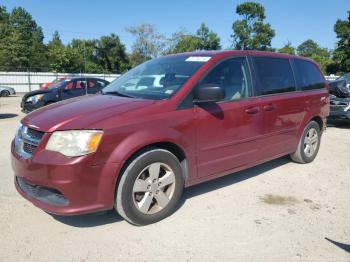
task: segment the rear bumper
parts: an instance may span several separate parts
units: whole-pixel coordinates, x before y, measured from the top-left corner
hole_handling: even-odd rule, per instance
[[[12,144],[12,166],[15,176],[15,186],[17,190],[22,196],[41,209],[47,212],[60,215],[72,215],[95,212],[103,210],[108,210],[112,208],[114,203],[115,184],[117,172],[119,165],[116,163],[108,163],[97,165],[90,165],[91,156],[87,156],[75,158],[67,158],[57,153],[46,151],[37,152],[32,158],[24,160],[19,157],[15,152],[13,142]]]

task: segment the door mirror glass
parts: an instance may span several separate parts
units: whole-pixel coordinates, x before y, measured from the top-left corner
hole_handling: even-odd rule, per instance
[[[225,97],[225,91],[221,86],[214,84],[208,84],[204,85],[198,86],[195,91],[194,102],[196,103],[217,102],[223,100]]]

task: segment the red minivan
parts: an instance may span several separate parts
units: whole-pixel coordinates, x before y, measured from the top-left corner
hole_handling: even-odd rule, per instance
[[[143,63],[123,75],[104,88],[102,94],[69,99],[32,112],[22,120],[12,144],[12,164],[15,175],[15,185],[19,193],[38,207],[50,213],[62,215],[80,214],[115,208],[121,216],[131,223],[141,225],[153,223],[166,217],[174,211],[181,197],[183,188],[251,167],[288,154],[293,160],[300,163],[308,163],[314,160],[318,152],[322,133],[326,126],[326,118],[329,113],[328,86],[319,68],[312,60],[295,56],[267,52],[249,51],[211,51],[178,54],[162,57]]]

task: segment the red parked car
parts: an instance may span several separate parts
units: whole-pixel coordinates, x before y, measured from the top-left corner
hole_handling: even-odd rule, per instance
[[[12,164],[15,175],[15,184],[19,193],[38,207],[48,212],[63,215],[79,214],[115,208],[121,216],[133,224],[142,225],[156,222],[171,214],[180,200],[183,188],[238,171],[289,154],[293,160],[300,163],[309,163],[316,157],[329,111],[329,104],[327,84],[318,66],[311,60],[300,57],[267,52],[247,51],[217,51],[211,52],[187,53],[163,57],[149,61],[131,70],[103,89],[103,94],[70,99],[34,111],[23,119],[12,144]]]
[[[40,89],[43,90],[47,89],[53,85],[63,80],[67,79],[67,77],[59,77],[57,78],[51,82],[49,82],[45,83],[40,86]]]

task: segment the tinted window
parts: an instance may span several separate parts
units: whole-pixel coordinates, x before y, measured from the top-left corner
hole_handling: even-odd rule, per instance
[[[250,96],[250,83],[249,72],[247,63],[246,58],[235,58],[224,61],[212,69],[206,77],[201,81],[199,86],[209,84],[214,85],[218,85],[224,88],[225,92],[225,101],[236,100]]]
[[[303,90],[309,90],[323,88],[324,86],[324,80],[320,72],[316,66],[312,63],[308,61],[296,59],[294,62],[296,70],[297,76],[297,83],[299,88]]]
[[[259,78],[261,87],[260,93],[263,95],[279,93],[295,91],[295,83],[292,70],[290,63],[288,59],[275,58],[263,57],[256,57],[254,58],[257,74]]]
[[[76,89],[81,89],[86,87],[86,80],[77,80],[76,83]]]

